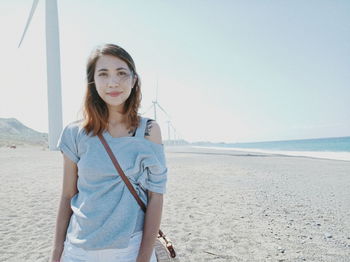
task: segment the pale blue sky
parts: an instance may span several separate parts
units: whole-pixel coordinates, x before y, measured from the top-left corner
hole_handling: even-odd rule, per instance
[[[172,117],[172,122],[184,139],[191,141],[206,140],[216,142],[242,142],[344,136],[350,135],[350,46],[350,1],[344,1],[178,1],[77,1],[58,0],[61,46],[63,113],[64,124],[75,120],[84,92],[85,63],[90,50],[96,45],[105,42],[118,43],[131,54],[141,77],[143,97],[141,111],[147,109],[154,98],[157,75],[159,80],[158,100]],[[39,131],[48,131],[44,21],[44,1],[40,1],[21,49],[16,49],[33,1],[28,0],[0,1],[0,29],[3,34],[0,51],[1,59],[2,94],[0,102],[0,117],[16,117],[26,125]],[[163,140],[168,137],[165,119],[159,111],[159,122],[162,128]],[[146,115],[152,117],[152,110]]]

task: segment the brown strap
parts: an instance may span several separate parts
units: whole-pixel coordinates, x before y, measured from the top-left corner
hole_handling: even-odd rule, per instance
[[[105,148],[114,165],[121,177],[132,194],[143,211],[146,213],[146,207],[144,203],[142,201],[137,194],[137,193],[127,177],[124,173],[113,153],[105,139],[100,133],[98,136]],[[171,257],[175,258],[176,254],[171,242],[161,230],[159,228],[159,233],[158,231],[159,236],[163,238],[166,244],[166,246],[171,256]]]
[[[125,183],[129,190],[135,198],[138,203],[144,212],[146,212],[146,207],[144,203],[142,201],[137,194],[137,193],[127,177],[126,176],[123,171],[114,155],[105,139],[102,135],[99,135],[99,138],[103,144],[106,150],[114,165],[121,177]]]
[[[126,176],[120,166],[118,162],[110,148],[104,137],[100,134],[98,136],[105,148],[114,165],[121,177],[125,183],[129,190],[132,194],[144,212],[146,212],[146,207],[144,203],[142,201],[137,194],[137,193],[127,177]],[[161,230],[159,228],[159,234],[161,237],[165,236]]]

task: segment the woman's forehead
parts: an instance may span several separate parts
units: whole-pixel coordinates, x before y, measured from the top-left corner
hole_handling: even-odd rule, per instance
[[[126,62],[119,58],[111,55],[101,55],[103,56],[99,57],[96,63],[96,70],[103,68],[114,69],[123,68],[128,69]]]

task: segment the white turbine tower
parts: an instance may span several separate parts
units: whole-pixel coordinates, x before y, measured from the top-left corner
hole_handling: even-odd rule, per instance
[[[48,105],[48,116],[49,128],[48,137],[50,150],[57,150],[56,145],[63,126],[62,121],[62,108],[61,85],[60,58],[59,36],[58,19],[57,0],[46,0],[45,9],[45,20],[46,42],[47,72],[47,83]],[[31,21],[39,0],[34,0],[32,6],[25,28],[18,47],[20,47]]]

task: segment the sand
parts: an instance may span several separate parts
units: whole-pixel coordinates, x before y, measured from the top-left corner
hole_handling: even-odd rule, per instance
[[[350,261],[350,162],[302,157],[293,157],[234,151],[167,146],[166,150],[169,178],[165,195],[161,229],[173,240],[176,251],[182,262],[223,261]],[[62,157],[60,152],[45,150],[39,147],[14,148],[0,148],[1,177],[0,190],[0,261],[49,261],[52,247],[56,217],[62,185]]]

